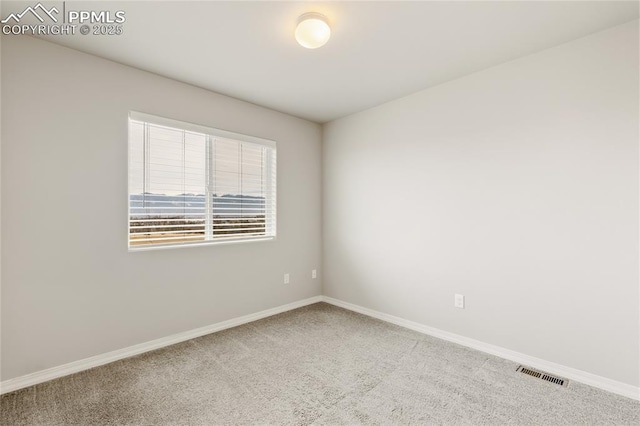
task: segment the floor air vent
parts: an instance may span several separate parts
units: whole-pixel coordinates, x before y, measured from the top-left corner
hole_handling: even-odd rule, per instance
[[[521,365],[517,368],[517,372],[523,373],[555,384],[566,387],[568,386],[568,380],[563,378],[558,377],[542,371],[537,370],[527,367]]]

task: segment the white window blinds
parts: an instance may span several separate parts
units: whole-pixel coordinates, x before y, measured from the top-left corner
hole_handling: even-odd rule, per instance
[[[155,246],[173,246],[276,237],[276,142],[132,112],[129,119],[129,248],[134,249]]]

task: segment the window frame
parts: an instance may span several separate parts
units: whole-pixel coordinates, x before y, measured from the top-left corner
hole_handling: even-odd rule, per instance
[[[277,237],[277,145],[276,141],[268,139],[192,123],[149,114],[136,111],[129,111],[127,122],[127,233],[127,244],[129,252],[183,248],[266,241],[275,241]],[[191,132],[204,134],[207,138],[211,137],[231,140],[265,146],[271,149],[270,160],[265,163],[267,176],[272,175],[274,179],[268,179],[266,193],[272,196],[272,209],[265,209],[265,223],[270,223],[270,235],[229,238],[218,240],[212,239],[182,243],[155,244],[131,246],[131,188],[130,181],[131,155],[130,136],[132,120],[176,129]],[[266,218],[269,214],[274,218],[271,222]],[[211,159],[206,159],[208,164]]]

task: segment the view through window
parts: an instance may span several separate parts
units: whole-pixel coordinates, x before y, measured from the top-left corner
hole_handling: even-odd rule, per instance
[[[170,246],[253,239],[261,239],[275,236],[276,153],[275,142],[132,112],[129,121],[129,247]]]

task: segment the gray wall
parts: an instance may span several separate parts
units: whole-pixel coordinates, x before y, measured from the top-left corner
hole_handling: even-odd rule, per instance
[[[324,293],[328,296],[637,386],[639,350],[638,235],[638,25],[636,21],[417,93],[325,125],[323,139]],[[467,306],[464,310],[453,308],[454,293],[465,294]]]
[[[311,280],[311,268],[321,269],[321,127],[319,125],[29,37],[2,37],[2,61],[2,381],[14,377],[321,294],[320,279]],[[127,249],[127,116],[129,109],[275,140],[278,144],[278,237],[276,241],[128,253]],[[286,286],[282,282],[284,272],[290,272],[292,283]]]

